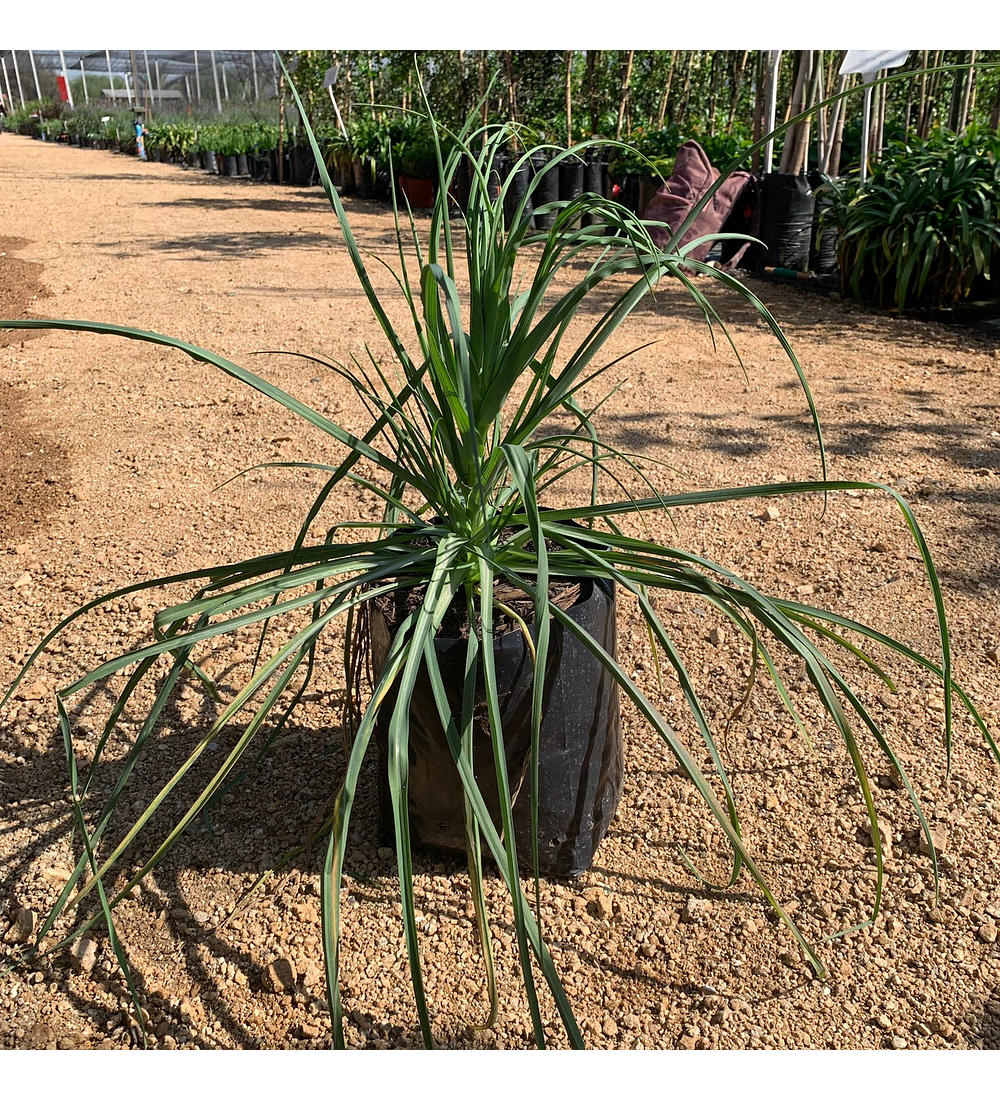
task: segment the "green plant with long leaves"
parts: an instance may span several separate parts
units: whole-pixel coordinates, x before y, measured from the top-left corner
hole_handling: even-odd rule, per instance
[[[410,703],[418,675],[425,670],[466,801],[470,878],[493,1016],[498,1005],[484,884],[483,844],[506,887],[535,1042],[547,1045],[537,984],[540,976],[552,994],[570,1046],[582,1046],[580,1031],[521,876],[515,837],[491,634],[502,609],[494,585],[500,579],[531,599],[534,668],[545,668],[553,623],[575,637],[603,667],[698,791],[725,836],[732,856],[730,884],[746,871],[793,934],[817,976],[825,973],[821,960],[779,903],[741,836],[739,808],[708,714],[679,647],[655,608],[655,592],[690,594],[723,615],[747,641],[795,721],[802,725],[781,670],[791,660],[804,670],[845,747],[871,825],[877,873],[869,924],[882,905],[883,855],[869,773],[856,729],[863,727],[902,779],[937,868],[931,833],[904,765],[840,665],[858,658],[892,688],[891,680],[857,640],[906,658],[939,679],[944,688],[946,741],[950,760],[954,699],[959,699],[997,755],[990,732],[966,692],[954,682],[943,595],[927,544],[910,506],[891,488],[864,481],[828,481],[815,405],[796,355],[766,305],[732,276],[689,258],[698,241],[657,251],[644,224],[617,202],[592,194],[552,205],[555,223],[544,233],[503,212],[524,149],[496,190],[494,170],[512,137],[508,127],[466,124],[443,155],[437,123],[427,110],[437,152],[438,193],[425,240],[396,213],[399,267],[394,276],[410,317],[405,333],[393,325],[308,124],[306,131],[354,268],[392,355],[392,368],[375,351],[330,366],[372,414],[370,428],[359,436],[237,363],[175,337],[93,321],[3,321],[5,327],[66,329],[116,335],[178,350],[265,395],[348,449],[339,466],[294,462],[328,474],[291,548],[260,557],[134,584],[91,600],[47,634],[6,696],[44,649],[68,625],[105,602],[158,585],[197,585],[197,592],[155,615],[153,642],[106,660],[56,695],[82,851],[78,863],[28,953],[37,953],[56,922],[96,892],[100,911],[55,937],[54,952],[103,919],[134,998],[138,996],[114,924],[113,909],[246,768],[252,752],[282,727],[310,681],[319,638],[337,619],[357,617],[381,597],[419,585],[424,600],[398,627],[349,744],[345,772],[329,822],[322,881],[323,941],[335,1046],[346,1045],[340,984],[341,885],[359,776],[382,710],[403,922],[416,1008],[425,1045],[435,1041],[422,975],[407,794]],[[700,272],[734,290],[757,311],[787,354],[818,432],[821,479],[661,495],[633,457],[614,448],[598,432],[600,401],[589,397],[621,355],[611,344],[634,308],[665,279],[680,281],[711,325],[725,326],[691,273]],[[941,641],[937,660],[845,615],[765,593],[702,555],[627,534],[618,522],[629,515],[783,495],[822,496],[839,491],[883,492],[897,503],[927,572]],[[121,836],[110,827],[132,772],[140,766],[165,706],[199,648],[254,625],[262,627],[260,657],[245,685],[226,702],[191,754]],[[589,578],[610,582],[635,601],[659,657],[676,678],[697,732],[694,748],[672,729],[616,659],[549,597],[552,578]],[[224,761],[138,871],[106,887],[136,838],[214,741],[245,710],[250,715]],[[86,773],[81,776],[69,718],[73,698],[129,669]],[[147,680],[155,691],[145,719],[118,768],[112,793],[95,814],[88,796],[118,718]],[[433,641],[451,607],[464,609],[470,625],[461,711],[453,714]],[[318,545],[312,537],[331,494],[347,481],[375,494],[384,508],[381,523],[338,523]],[[492,742],[501,817],[494,819],[474,774],[470,750],[479,683]],[[589,473],[589,492],[578,507],[544,508],[545,490],[581,468]],[[450,218],[447,195],[464,158],[473,176],[460,239]],[[543,677],[535,676],[531,688],[531,754],[537,759],[544,695]],[[581,337],[570,328],[600,291],[599,317]],[[649,492],[638,499],[623,489],[621,467],[645,481]],[[555,152],[544,171],[588,150],[586,143]],[[537,901],[539,869],[536,835],[530,858]],[[572,428],[550,427],[559,412],[570,414]],[[714,764],[707,774],[698,763],[706,748]],[[345,541],[337,532],[361,530],[359,541]],[[681,241],[698,208],[671,238]]]
[[[1000,135],[995,131],[971,127],[960,136],[941,129],[928,138],[892,142],[866,185],[842,184],[836,188],[828,218],[839,230],[838,247],[842,290],[857,298],[902,310],[915,307],[952,308],[968,298],[978,280],[1000,274]]]

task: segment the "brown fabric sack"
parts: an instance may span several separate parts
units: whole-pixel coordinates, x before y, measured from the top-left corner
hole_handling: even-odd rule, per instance
[[[654,195],[643,214],[644,221],[665,222],[669,228],[650,227],[652,241],[660,248],[665,248],[673,232],[677,230],[693,207],[719,177],[719,171],[713,167],[701,146],[692,140],[679,146],[672,176]],[[702,210],[677,244],[675,250],[701,236],[719,232],[751,176],[748,172],[737,171],[731,174]],[[692,260],[705,261],[711,248],[711,242],[704,242],[689,255]]]

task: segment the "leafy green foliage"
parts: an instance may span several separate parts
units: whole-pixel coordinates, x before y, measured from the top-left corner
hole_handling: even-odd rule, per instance
[[[968,297],[979,278],[988,279],[1000,273],[1000,135],[973,127],[960,136],[941,130],[928,139],[894,142],[864,187],[844,185],[837,189],[829,217],[839,230],[839,262],[842,287],[855,297],[902,310],[919,306],[935,308],[955,306]]]
[[[160,585],[198,585],[196,593],[158,612],[152,642],[104,661],[58,691],[57,702],[84,852],[32,949],[35,953],[55,922],[97,890],[102,911],[63,937],[58,948],[102,918],[113,933],[113,907],[153,868],[245,765],[251,746],[274,735],[302,697],[312,673],[317,640],[339,616],[354,616],[388,593],[422,585],[423,603],[401,623],[353,733],[328,833],[322,885],[324,945],[335,1045],[345,1044],[339,975],[341,884],[361,767],[383,708],[388,729],[386,771],[394,818],[399,885],[413,993],[425,1044],[434,1045],[433,1025],[423,986],[407,796],[410,703],[418,674],[425,669],[466,803],[470,872],[488,981],[493,972],[479,850],[485,845],[506,885],[535,1042],[547,1043],[536,982],[545,980],[571,1045],[583,1045],[580,1032],[520,877],[492,644],[498,579],[530,596],[534,609],[535,667],[545,669],[551,622],[571,632],[599,661],[702,797],[730,846],[733,884],[745,869],[790,930],[817,975],[825,969],[771,890],[741,834],[739,808],[705,705],[650,592],[681,594],[700,601],[727,619],[767,670],[794,721],[799,721],[782,670],[791,662],[811,682],[843,747],[865,806],[878,868],[869,923],[881,907],[883,860],[874,798],[858,724],[901,777],[932,853],[934,841],[903,764],[840,666],[851,659],[885,677],[852,636],[908,659],[940,680],[945,690],[945,737],[950,748],[955,695],[997,753],[988,730],[969,698],[952,680],[950,647],[940,583],[914,513],[895,491],[872,483],[825,480],[804,482],[743,486],[663,496],[631,457],[600,439],[597,388],[606,371],[623,358],[612,341],[642,299],[666,278],[679,280],[712,326],[724,327],[691,270],[729,286],[758,313],[788,355],[818,430],[813,400],[790,345],[764,304],[734,277],[690,259],[690,248],[656,250],[643,223],[616,202],[591,194],[551,206],[555,224],[543,233],[503,213],[518,159],[493,187],[493,174],[512,144],[511,126],[480,126],[476,113],[442,145],[434,117],[425,120],[435,138],[438,186],[426,238],[397,218],[399,266],[394,274],[409,322],[398,329],[378,292],[312,131],[306,130],[351,260],[391,356],[371,348],[344,363],[317,358],[352,388],[372,417],[361,438],[276,386],[231,361],[177,338],[101,322],[30,320],[0,324],[112,334],[180,351],[269,397],[348,449],[338,467],[306,463],[329,474],[292,547],[277,553],[129,586],[91,601],[47,634],[14,685],[45,646],[80,615],[122,595]],[[941,641],[940,661],[836,612],[769,595],[702,555],[628,535],[620,517],[779,495],[821,495],[846,490],[887,493],[898,505],[927,572]],[[254,626],[262,627],[261,658],[247,683],[226,702],[187,760],[120,837],[108,829],[177,681],[201,645]],[[604,578],[634,599],[664,666],[674,675],[690,713],[692,730],[687,740],[672,729],[617,660],[548,598],[550,577]],[[104,883],[152,817],[222,730],[245,710],[249,715],[214,774],[142,867],[106,896]],[[68,710],[74,696],[131,669],[81,785]],[[104,758],[109,732],[144,680],[155,686],[154,700],[118,771],[112,795],[97,809],[86,798],[94,770],[113,766]],[[451,606],[465,609],[471,624],[460,713],[451,713],[433,640]],[[385,510],[378,524],[319,520],[333,490],[347,480],[376,495]],[[493,820],[471,766],[475,709],[485,712],[490,731],[502,818]],[[590,473],[590,491],[577,507],[544,510],[545,489],[580,469]],[[447,195],[464,161],[473,175],[458,242]],[[617,490],[622,466],[643,479],[649,493],[638,500]],[[538,751],[543,684],[532,683],[532,745]],[[544,171],[590,148],[586,142],[554,155]],[[557,412],[569,413],[572,427],[550,428]],[[714,765],[708,773],[697,762],[707,753]],[[537,896],[537,843],[531,852]],[[698,207],[674,235],[681,239]]]

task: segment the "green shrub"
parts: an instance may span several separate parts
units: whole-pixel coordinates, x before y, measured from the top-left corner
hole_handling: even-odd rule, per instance
[[[996,271],[1000,247],[1000,134],[971,128],[960,136],[941,130],[927,139],[894,142],[865,186],[849,185],[836,189],[828,218],[839,230],[838,256],[842,291],[856,298],[899,309],[952,307],[966,299],[979,278],[989,279]]]

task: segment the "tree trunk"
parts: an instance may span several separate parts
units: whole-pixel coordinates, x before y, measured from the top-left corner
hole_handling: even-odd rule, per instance
[[[969,123],[975,103],[975,72],[974,68],[977,50],[970,50],[968,57],[970,68],[965,75],[965,84],[962,107],[960,113],[960,128],[963,132]]]
[[[618,119],[615,134],[615,141],[619,140],[624,123],[625,113],[628,100],[632,69],[634,60],[635,50],[629,50],[627,55],[619,99]]]
[[[817,169],[820,170],[827,157],[829,141],[827,108],[823,107],[816,112],[817,137]],[[817,103],[827,98],[829,81],[828,63],[824,63],[824,51],[819,51],[817,61],[816,95],[813,102]]]
[[[916,128],[918,135],[922,133],[927,106],[927,97],[928,77],[926,72],[923,72],[921,76],[919,98],[919,105]],[[920,68],[926,71],[928,59],[928,51],[924,49],[921,53]]]
[[[717,85],[719,65],[719,51],[712,51],[711,58],[710,72],[707,129],[709,135],[714,134],[714,126],[716,114],[717,96]]]
[[[488,104],[486,100],[486,50],[479,50],[477,60],[478,93],[480,104],[482,125],[486,126],[488,119]]]
[[[665,119],[677,53],[675,49],[671,53],[669,70],[662,96],[660,100],[656,122],[657,129],[662,129]]]
[[[766,51],[757,51],[754,66],[754,101],[752,129],[753,141],[755,145],[763,136],[764,103],[766,75],[767,67],[765,63]],[[752,156],[751,171],[755,174],[760,173],[761,165],[762,151],[758,149]]]
[[[952,95],[949,113],[949,128],[954,132],[958,132],[961,128],[961,113],[964,102],[965,90],[967,79],[967,73],[963,69],[954,73],[954,80],[952,88]],[[955,51],[958,63],[963,62],[963,51]]]
[[[725,132],[731,135],[734,125],[744,81],[749,51],[743,49],[734,64],[733,85],[733,92],[730,103],[729,115]]]
[[[277,163],[279,184],[284,184],[284,160],[283,156],[284,146],[284,141],[285,75],[283,67],[279,77],[279,101],[278,124],[278,156]],[[219,167],[221,175],[222,168],[221,163]]]
[[[587,90],[591,134],[596,135],[600,128],[600,111],[599,96],[597,86],[597,67],[601,51],[589,50],[586,53],[586,68]]]
[[[846,114],[846,100],[840,100],[835,106],[835,115],[831,125],[833,135],[830,147],[829,159],[826,170],[828,175],[834,178],[838,176],[840,163],[844,125]],[[846,90],[850,78],[848,74],[839,77],[837,87],[838,93]]]
[[[682,125],[685,115],[692,84],[692,76],[695,51],[688,51],[687,63],[685,77],[685,81],[678,113],[674,120],[678,125]]]
[[[874,145],[874,160],[880,161],[884,144],[884,134],[888,87],[885,83],[879,86],[879,106]],[[887,70],[882,70],[881,76],[886,76]]]
[[[785,143],[779,169],[780,174],[799,174],[805,144],[808,140],[808,121],[795,124],[786,132]],[[796,116],[804,109],[810,80],[812,73],[812,51],[799,51],[798,66],[793,93],[786,119]]]
[[[516,96],[515,92],[513,68],[512,51],[507,50],[503,51],[508,83],[509,118],[512,123],[516,123],[517,117]]]
[[[569,50],[564,53],[564,58],[566,67],[565,90],[566,139],[567,148],[573,144],[572,127],[572,79],[573,51]]]
[[[932,124],[937,100],[937,94],[943,77],[942,73],[934,73],[929,77],[926,108],[926,113],[921,123],[920,137],[927,138]],[[935,51],[931,67],[936,68],[940,65],[943,51]]]
[[[1000,84],[998,87],[990,122],[990,127],[995,130],[1000,129]]]

